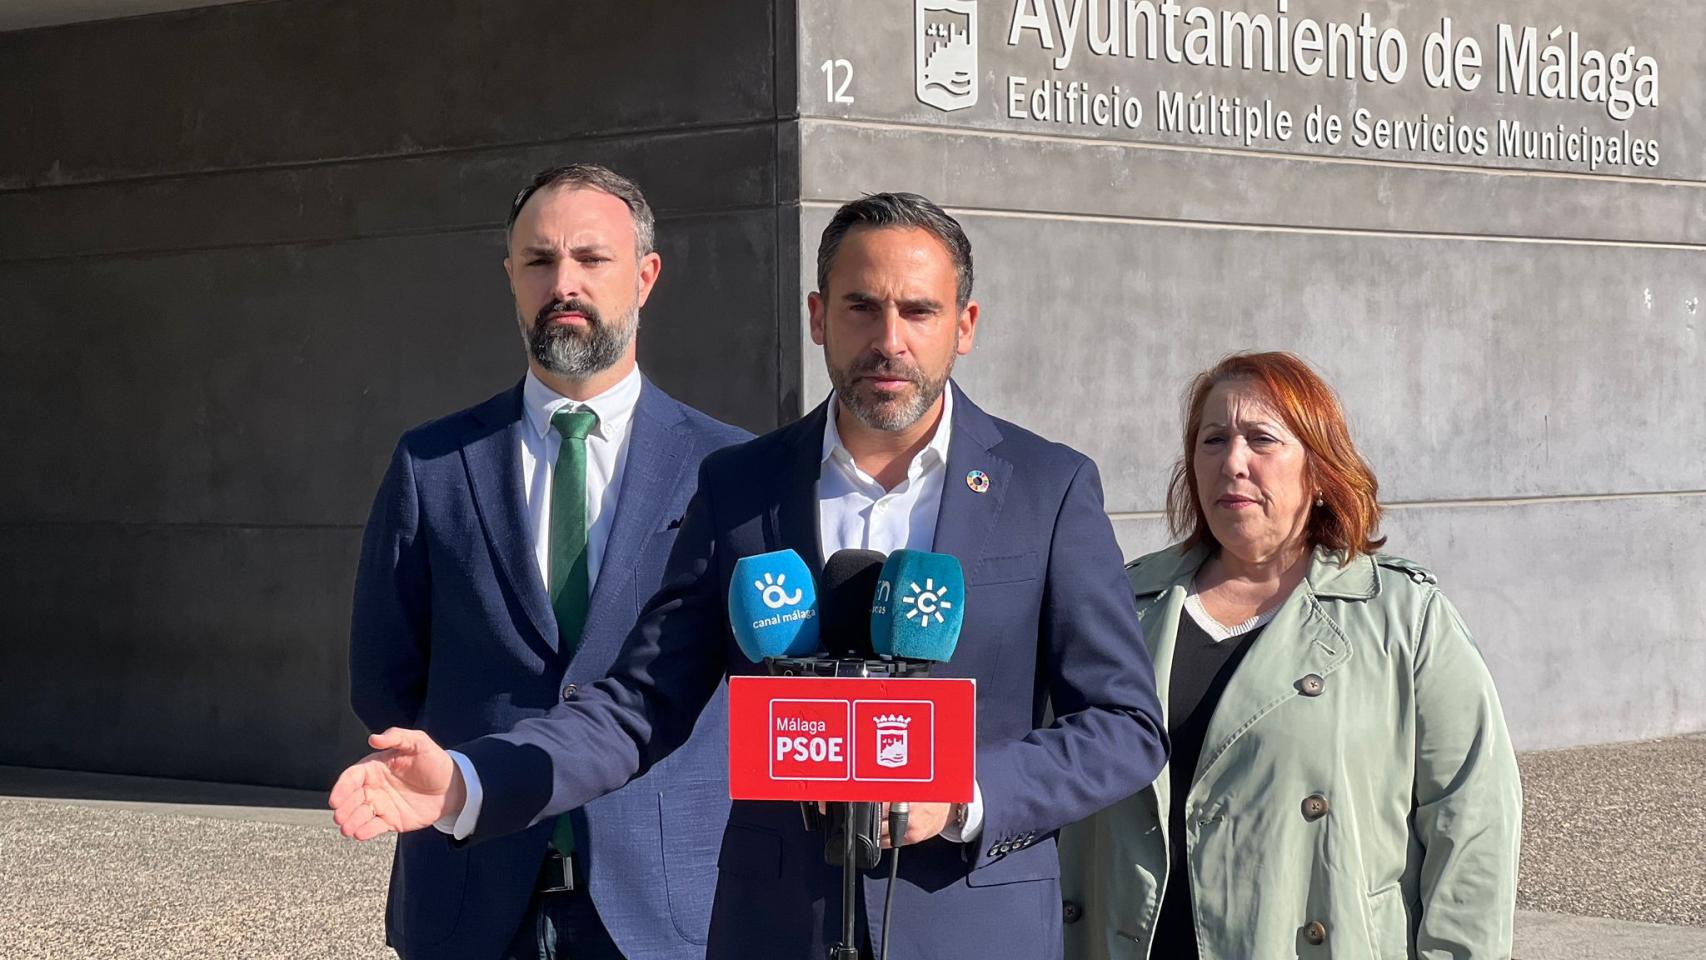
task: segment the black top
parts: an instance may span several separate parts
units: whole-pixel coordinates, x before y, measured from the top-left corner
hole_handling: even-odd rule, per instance
[[[1167,827],[1170,844],[1170,865],[1165,891],[1154,931],[1152,958],[1197,957],[1198,949],[1193,920],[1190,880],[1186,859],[1184,803],[1196,776],[1196,769],[1211,718],[1229,682],[1249,648],[1266,625],[1217,643],[1196,621],[1189,611],[1181,611],[1168,692],[1168,732],[1172,750],[1169,770],[1171,801]]]

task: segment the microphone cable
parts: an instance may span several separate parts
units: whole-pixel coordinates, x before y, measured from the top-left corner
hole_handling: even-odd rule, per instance
[[[898,874],[898,863],[903,839],[906,831],[909,814],[909,804],[904,802],[889,804],[889,836],[891,844],[891,861],[882,922],[881,948],[876,960],[888,960],[889,954],[888,949],[894,890]]]

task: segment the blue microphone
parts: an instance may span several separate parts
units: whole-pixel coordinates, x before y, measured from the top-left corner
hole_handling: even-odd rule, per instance
[[[945,662],[952,657],[964,620],[965,581],[960,561],[951,555],[905,549],[889,554],[877,582],[871,609],[872,650],[879,656],[907,660]]]
[[[752,662],[759,663],[768,658],[809,656],[819,651],[820,629],[816,585],[806,564],[794,550],[786,549],[742,558],[736,562],[729,588],[728,607],[731,628],[741,651]]]

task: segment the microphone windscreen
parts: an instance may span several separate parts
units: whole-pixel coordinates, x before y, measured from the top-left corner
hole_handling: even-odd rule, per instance
[[[871,602],[884,559],[880,552],[860,549],[843,549],[831,555],[824,565],[821,607],[823,616],[822,634],[827,652],[832,656],[867,659],[873,656],[869,643]]]
[[[816,585],[802,558],[794,550],[789,549],[740,558],[737,562],[729,585],[728,608],[731,628],[741,651],[752,662],[760,662],[769,657],[792,657],[812,655],[820,650],[820,623]]]
[[[902,549],[891,554],[882,568],[872,601],[870,630],[873,649],[877,655],[940,662],[951,659],[963,624],[965,585],[961,563],[952,555]]]

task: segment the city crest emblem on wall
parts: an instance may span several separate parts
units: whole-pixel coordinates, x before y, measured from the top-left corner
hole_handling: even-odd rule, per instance
[[[978,99],[977,70],[977,0],[915,0],[915,93],[920,102],[944,111],[951,111],[974,106]]]

